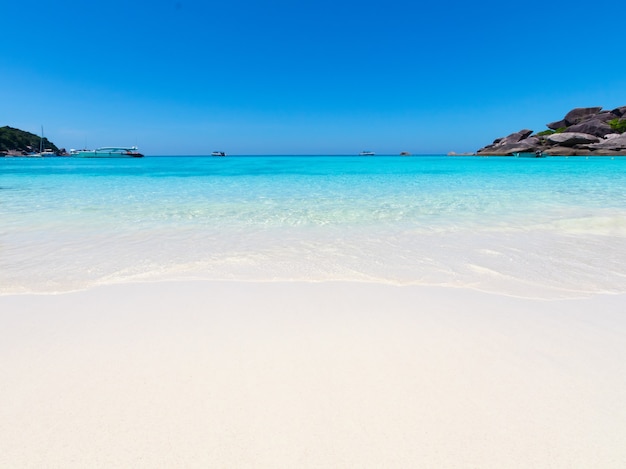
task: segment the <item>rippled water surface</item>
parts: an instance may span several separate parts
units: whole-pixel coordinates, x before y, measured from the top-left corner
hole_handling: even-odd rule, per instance
[[[0,293],[68,291],[105,283],[188,278],[258,280],[348,280],[469,287],[524,296],[574,296],[593,292],[626,292],[626,158],[551,158],[535,159],[423,156],[414,157],[268,156],[215,158],[181,156],[134,159],[0,158]]]

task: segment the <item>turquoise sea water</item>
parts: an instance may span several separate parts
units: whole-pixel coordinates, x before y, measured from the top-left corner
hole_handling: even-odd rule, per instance
[[[549,297],[626,291],[626,158],[555,158],[534,159],[426,156],[406,157],[274,156],[236,157],[147,157],[140,159],[0,158],[0,293],[59,292],[110,283],[172,279],[302,280],[307,281],[345,280],[469,287],[515,295]]]

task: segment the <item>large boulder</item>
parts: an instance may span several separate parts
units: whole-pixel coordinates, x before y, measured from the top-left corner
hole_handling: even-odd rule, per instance
[[[510,144],[498,145],[489,145],[477,151],[477,154],[481,155],[496,156],[509,156],[516,152],[523,151],[527,150],[519,150],[519,143],[508,143]]]
[[[498,144],[503,145],[519,142],[529,137],[533,132],[532,130],[524,129],[517,132],[511,134],[503,138]]]
[[[498,142],[487,146],[477,151],[477,153],[481,155],[500,156],[505,156],[512,155],[515,153],[540,151],[544,148],[540,139],[536,137],[531,137],[516,142],[512,141],[504,142],[505,138],[502,139]]]
[[[614,119],[621,117],[613,111],[603,111],[592,118],[592,120],[598,120],[603,122],[607,122]]]
[[[594,150],[601,150],[599,149],[617,151],[626,150],[626,132],[618,136],[604,139],[599,142],[592,144],[588,145],[588,148]]]
[[[589,134],[598,137],[603,137],[613,132],[613,131],[609,124],[595,117],[575,125],[573,125],[567,128],[567,133],[580,133]],[[616,117],[611,114],[614,118]]]
[[[568,112],[565,117],[564,120],[568,126],[574,125],[588,119],[597,114],[601,111],[602,107],[588,107],[586,108],[576,108]]]
[[[571,147],[557,146],[553,146],[543,151],[543,155],[554,156],[575,156],[579,154],[578,150]]]
[[[552,130],[557,130],[561,128],[567,127],[567,124],[565,120],[564,119],[562,120],[553,122],[546,124],[547,127]]]
[[[512,144],[505,145],[508,147],[509,154],[520,153],[542,151],[543,147],[539,138],[535,137],[531,137]]]
[[[590,144],[594,143],[599,142],[599,138],[593,135],[584,133],[570,132],[564,132],[562,133],[556,133],[548,136],[547,139],[549,143],[561,146],[567,147],[571,147],[575,145],[584,144]]]
[[[520,141],[519,144],[530,148],[531,147],[537,147],[541,146],[541,141],[540,137],[532,136]]]
[[[621,106],[611,111],[612,113],[619,117],[626,115],[626,106]]]
[[[520,147],[520,143],[526,140],[533,132],[532,130],[524,129],[511,134],[505,137],[496,139],[492,144],[486,146],[478,151],[477,153],[483,155],[503,156],[512,154],[516,152],[527,151],[528,146],[521,145],[523,149],[519,149]],[[538,144],[539,139],[536,139]],[[535,144],[533,141],[531,145]]]

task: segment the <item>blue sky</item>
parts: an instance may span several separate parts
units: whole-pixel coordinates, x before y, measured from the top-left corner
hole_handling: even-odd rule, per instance
[[[474,151],[499,137],[526,127],[538,131],[576,106],[598,106],[609,109],[626,104],[626,60],[621,59],[620,23],[626,7],[621,1],[597,9],[579,0],[557,5],[531,0],[520,4],[487,2],[345,1],[160,0],[56,1],[23,0],[3,5],[0,56],[0,123],[38,133],[43,124],[45,135],[60,147],[74,148],[137,144],[146,155],[207,154],[216,149],[233,154],[354,154],[365,149],[388,155],[410,150],[413,154]]]

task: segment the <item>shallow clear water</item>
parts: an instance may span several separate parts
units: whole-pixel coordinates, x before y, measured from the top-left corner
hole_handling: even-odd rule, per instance
[[[459,157],[320,157],[149,157],[134,159],[0,158],[0,293],[66,291],[106,283],[146,280],[193,278],[257,280],[349,280],[470,287],[516,295],[548,297],[626,291],[626,158],[556,158],[534,159]]]

